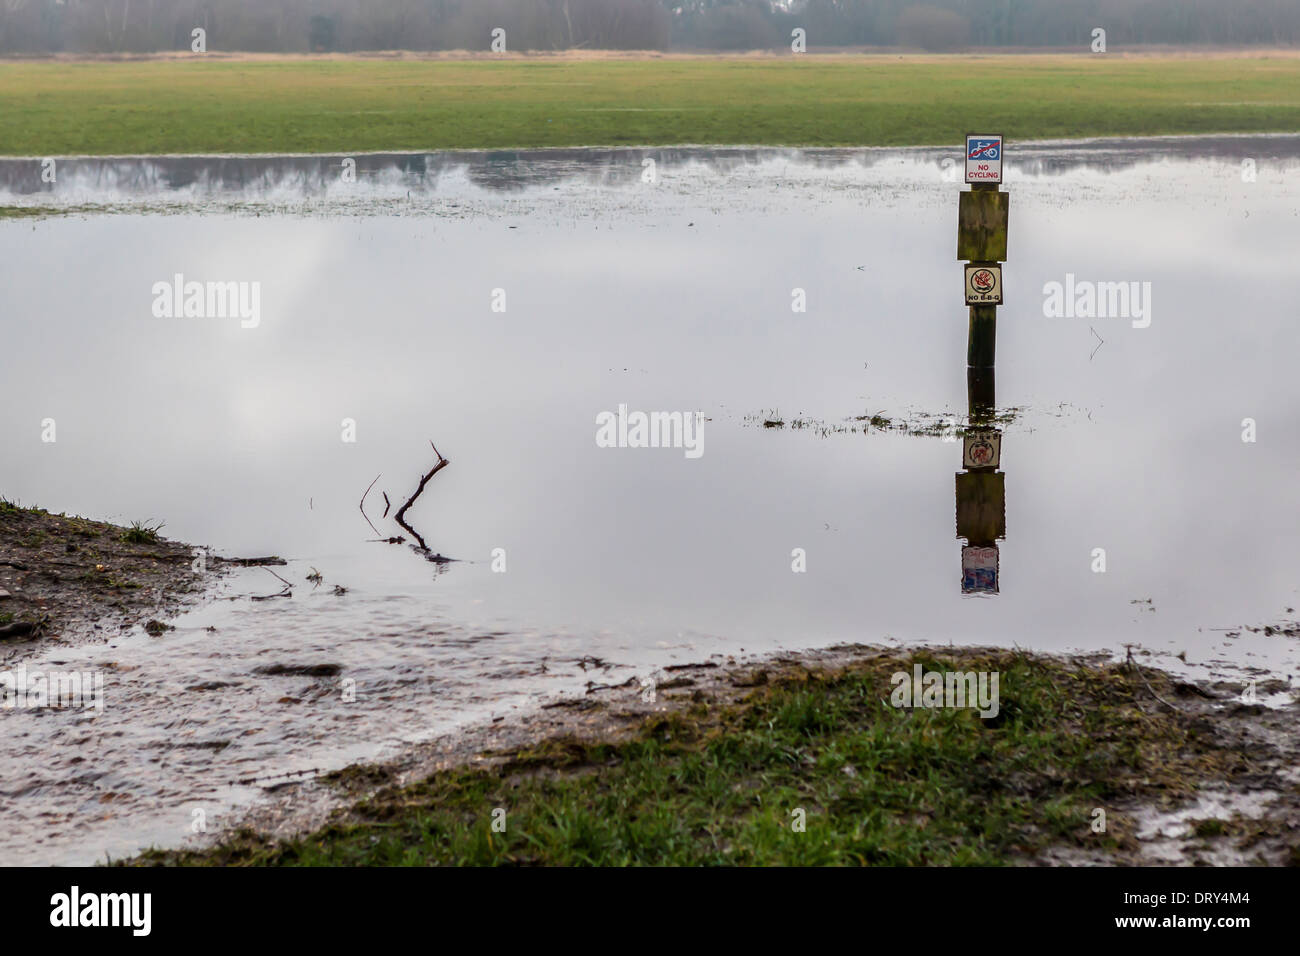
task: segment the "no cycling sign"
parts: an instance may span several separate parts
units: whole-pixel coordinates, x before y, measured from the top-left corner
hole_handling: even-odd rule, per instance
[[[1002,183],[1002,154],[1003,138],[1001,134],[971,134],[966,136],[966,183]]]

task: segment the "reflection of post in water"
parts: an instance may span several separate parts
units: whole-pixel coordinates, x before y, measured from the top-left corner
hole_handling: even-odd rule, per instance
[[[1009,195],[1001,191],[1003,138],[996,134],[967,136],[966,180],[973,188],[960,194],[957,258],[964,261],[965,297],[969,310],[967,376],[968,398],[968,424],[963,437],[963,471],[956,474],[956,535],[967,540],[962,549],[962,592],[994,594],[999,592],[999,554],[997,540],[1005,538],[1005,476],[1000,470],[1001,432],[996,426],[995,377],[994,373],[997,308],[1003,301],[1001,265],[1006,259]]]
[[[969,427],[963,439],[963,471],[956,474],[956,535],[967,540],[962,549],[962,593],[998,593],[998,539],[1005,539],[1005,474],[999,471],[1001,436],[999,429]]]

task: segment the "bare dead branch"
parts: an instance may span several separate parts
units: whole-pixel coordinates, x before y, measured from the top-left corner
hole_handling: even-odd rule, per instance
[[[264,595],[255,595],[251,597],[251,601],[261,601],[278,598],[292,598],[292,592],[286,588],[280,592],[274,594]]]
[[[285,585],[280,592],[274,594],[264,595],[255,595],[251,597],[251,601],[262,601],[277,598],[291,598],[292,594],[291,585],[285,579],[268,568],[263,568],[272,574]]]
[[[275,594],[263,595],[255,595],[251,597],[251,601],[262,601],[277,598],[287,598],[292,597],[291,585],[288,581],[268,567],[262,566],[264,570],[266,570],[274,576],[284,584],[283,590]]]
[[[396,522],[415,538],[419,543],[420,550],[428,552],[428,547],[421,535],[403,519],[407,511],[414,503],[424,490],[427,484],[440,470],[448,465],[449,461],[441,455],[430,440],[431,446],[438,458],[437,462],[429,472],[422,477],[416,490],[395,515]]]
[[[273,571],[268,567],[262,566],[264,571],[265,570],[270,573],[283,583],[286,588],[291,588],[292,585],[285,579],[277,573]]]

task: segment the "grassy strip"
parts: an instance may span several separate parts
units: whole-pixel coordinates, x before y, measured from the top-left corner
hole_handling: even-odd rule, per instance
[[[1189,794],[1198,782],[1221,774],[1236,761],[1187,718],[1158,710],[1138,676],[1117,666],[1082,666],[1011,651],[907,656],[877,655],[823,671],[793,666],[743,682],[763,685],[719,706],[697,691],[668,712],[650,717],[630,736],[595,741],[560,738],[495,756],[485,764],[443,771],[414,786],[381,788],[322,829],[300,839],[276,843],[246,831],[206,851],[150,851],[137,864],[290,865],[962,864],[996,865],[1027,858],[1051,845],[1117,849],[1133,842],[1116,800]],[[984,720],[968,709],[898,709],[889,704],[892,674],[916,662],[932,670],[999,671],[1001,708],[996,718]],[[1090,827],[1094,807],[1108,809],[1108,831],[1095,834]],[[506,832],[492,832],[493,809],[506,810]],[[806,832],[792,829],[795,808],[806,811]],[[369,773],[355,770],[338,776],[340,784]]]
[[[1109,135],[1300,130],[1300,57],[1211,55],[1184,58],[1092,55],[724,57],[661,60],[556,58],[491,60],[207,59],[202,57],[120,62],[0,62],[0,113],[5,119],[0,155],[34,155],[236,152],[334,152],[639,144],[895,145],[955,143],[973,124],[1018,139]]]
[[[43,218],[50,216],[67,214],[70,210],[65,210],[54,207],[28,206],[12,206],[0,205],[0,220],[11,219]]]

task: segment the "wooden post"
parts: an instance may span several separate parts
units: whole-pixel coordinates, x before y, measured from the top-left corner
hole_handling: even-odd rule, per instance
[[[971,183],[971,191],[960,193],[957,253],[959,259],[975,265],[995,266],[1006,259],[1009,212],[1009,195],[1000,191],[1000,183]],[[969,306],[968,366],[975,368],[992,368],[995,363],[996,323],[996,305],[982,304]]]
[[[1009,213],[1009,194],[1000,191],[999,183],[972,183],[970,192],[959,193],[959,226],[957,258],[964,261],[999,262],[1006,260]]]
[[[968,361],[967,375],[968,395],[968,418],[972,425],[988,424],[996,409],[995,386],[995,371],[992,365],[986,366],[973,365]]]
[[[996,329],[997,307],[993,305],[969,306],[968,367],[992,370],[995,364]]]
[[[956,534],[968,542],[962,549],[962,593],[999,593],[999,557],[997,540],[1005,537],[1005,476],[1000,467],[1001,434],[992,424],[996,416],[995,374],[997,303],[1002,301],[1000,263],[1006,260],[1010,196],[1000,191],[1003,140],[1001,136],[967,136],[967,180],[972,190],[960,194],[957,258],[966,262],[966,299],[969,309],[967,374],[969,428],[963,438],[963,472],[956,474]]]

